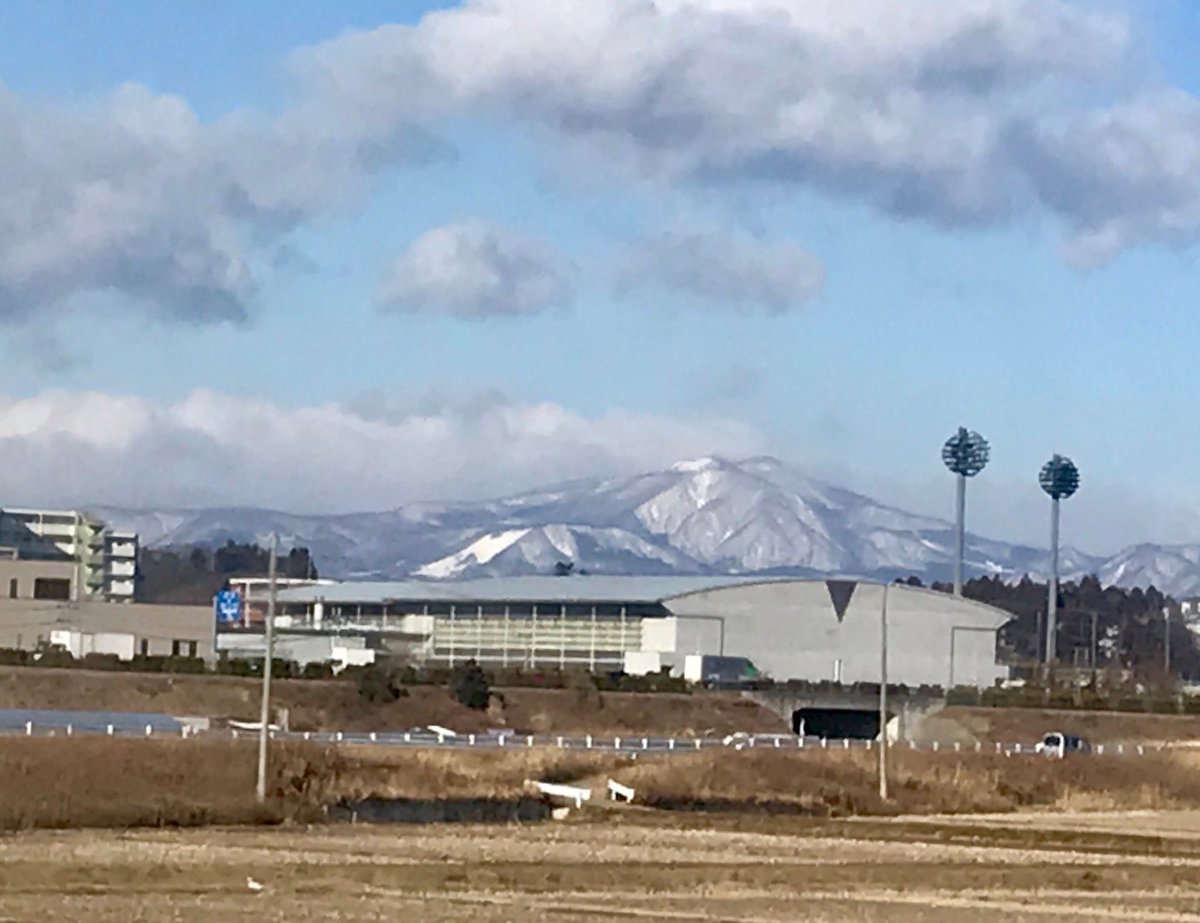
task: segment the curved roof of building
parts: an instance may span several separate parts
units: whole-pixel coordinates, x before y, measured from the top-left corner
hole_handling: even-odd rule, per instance
[[[573,575],[569,576],[528,576],[485,578],[459,581],[413,580],[394,582],[346,582],[278,591],[279,602],[377,605],[390,602],[493,604],[516,603],[660,605],[669,600],[714,590],[774,583],[818,584],[844,582],[877,586],[879,582],[845,578],[820,578],[744,576],[662,576]],[[896,583],[893,588],[904,593],[930,594],[946,600],[945,593]],[[961,604],[1011,618],[1007,612],[981,602],[963,598]]]
[[[457,581],[412,580],[395,582],[351,581],[330,585],[281,590],[277,594],[280,602],[310,602],[318,600],[333,603],[379,604],[391,601],[499,603],[510,602],[542,602],[655,604],[676,596],[739,585],[764,582],[762,577],[712,576],[639,576],[572,575],[568,576],[525,576],[485,578]]]

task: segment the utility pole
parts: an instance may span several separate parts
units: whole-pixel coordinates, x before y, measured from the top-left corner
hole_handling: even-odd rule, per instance
[[[879,775],[879,794],[881,799],[886,801],[889,796],[888,791],[887,768],[888,739],[887,688],[888,684],[887,627],[887,605],[889,584],[884,582],[881,612],[881,664],[879,704],[880,739],[878,777]]]
[[[1169,606],[1163,606],[1164,626],[1164,661],[1165,678],[1169,685],[1171,681],[1171,647],[1170,624],[1170,610]]]
[[[257,801],[263,803],[266,799],[267,754],[269,734],[270,699],[271,676],[273,664],[274,642],[273,624],[275,616],[276,598],[277,534],[272,533],[270,547],[268,577],[268,606],[265,624],[265,635],[261,708],[261,721],[258,758],[256,795]]]
[[[1097,620],[1098,614],[1094,609],[1091,614],[1091,681],[1094,689],[1097,683],[1098,638],[1097,625]]]

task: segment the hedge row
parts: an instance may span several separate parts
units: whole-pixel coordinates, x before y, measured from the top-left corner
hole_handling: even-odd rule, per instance
[[[1017,689],[1003,689],[997,688],[982,690],[966,687],[952,689],[947,698],[948,704],[1000,708],[1041,708],[1159,714],[1200,714],[1200,698],[1181,694],[1169,695],[1158,692],[1138,695],[1119,690],[1103,693],[1091,688],[1032,687],[1028,686]]]

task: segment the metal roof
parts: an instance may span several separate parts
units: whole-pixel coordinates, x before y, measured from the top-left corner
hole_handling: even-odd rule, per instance
[[[458,581],[413,580],[394,582],[345,582],[332,585],[281,590],[277,597],[280,602],[307,603],[322,600],[328,603],[355,604],[379,604],[390,601],[499,603],[520,602],[658,604],[667,599],[695,592],[787,579],[756,576],[637,576],[572,575],[568,576],[528,576],[487,578]]]

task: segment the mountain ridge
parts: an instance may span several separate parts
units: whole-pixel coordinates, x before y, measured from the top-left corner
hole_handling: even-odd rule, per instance
[[[309,515],[242,507],[193,510],[98,507],[95,512],[120,527],[137,530],[146,546],[218,545],[228,540],[261,542],[272,532],[278,532],[283,545],[309,547],[323,575],[345,579],[462,578],[551,572],[560,560],[594,573],[657,574],[834,574],[871,579],[916,576],[926,581],[949,579],[953,565],[954,531],[951,521],[899,509],[807,475],[795,467],[768,455],[735,461],[710,457],[680,461],[665,469],[630,476],[571,480],[483,501],[418,502],[379,512]],[[1060,550],[1060,575],[1067,580],[1095,572],[1106,585],[1155,587],[1173,596],[1200,595],[1200,545],[1159,545],[1143,542],[1102,558],[1067,547]],[[965,554],[967,576],[1045,577],[1050,562],[1047,550],[968,534]]]

